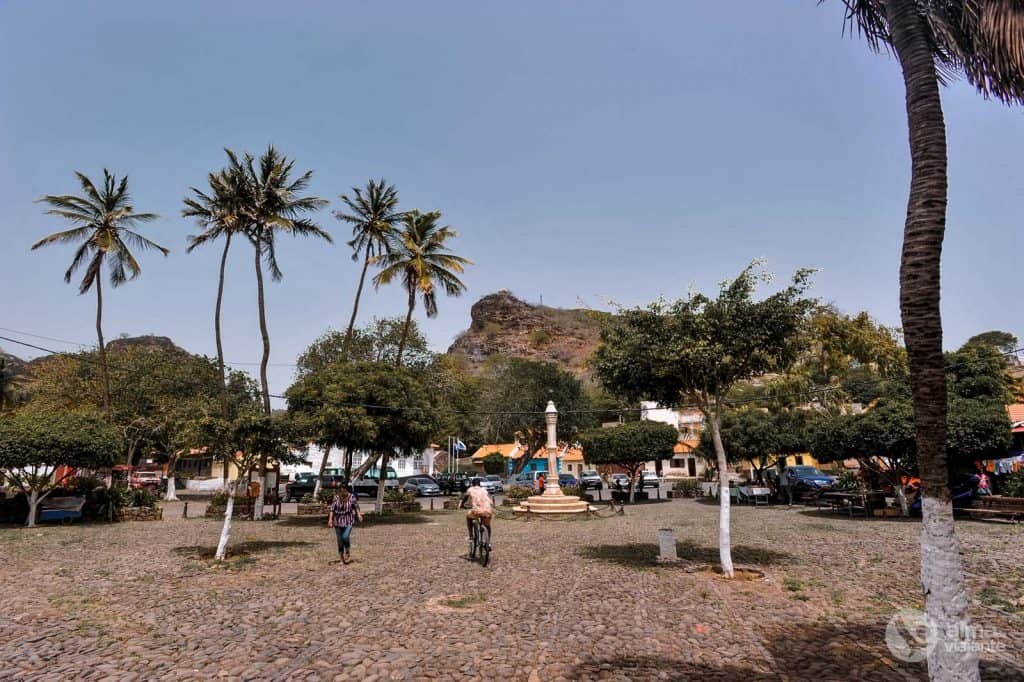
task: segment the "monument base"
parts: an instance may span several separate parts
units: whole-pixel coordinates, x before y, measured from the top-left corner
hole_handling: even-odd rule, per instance
[[[513,509],[514,513],[557,514],[571,514],[584,513],[594,510],[588,503],[575,496],[557,495],[537,495],[528,498]]]

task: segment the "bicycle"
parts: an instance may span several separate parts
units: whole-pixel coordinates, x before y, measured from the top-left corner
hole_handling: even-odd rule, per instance
[[[482,567],[487,567],[489,563],[491,547],[490,546],[490,534],[488,529],[482,522],[481,518],[474,518],[473,521],[469,560],[478,560]]]

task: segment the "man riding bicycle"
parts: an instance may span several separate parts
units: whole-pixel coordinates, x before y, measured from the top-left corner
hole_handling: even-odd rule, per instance
[[[489,536],[493,538],[493,533],[491,521],[493,514],[493,502],[491,496],[481,485],[481,479],[477,477],[472,480],[471,485],[464,494],[460,501],[460,508],[464,505],[467,499],[470,501],[471,507],[466,516],[467,528],[469,535],[469,540],[472,544],[473,534],[473,520],[478,518],[488,531]]]

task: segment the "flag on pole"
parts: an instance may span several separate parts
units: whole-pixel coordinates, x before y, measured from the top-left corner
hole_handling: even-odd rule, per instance
[[[467,446],[460,440],[456,439],[453,445],[453,450],[456,452],[461,452],[466,450]]]

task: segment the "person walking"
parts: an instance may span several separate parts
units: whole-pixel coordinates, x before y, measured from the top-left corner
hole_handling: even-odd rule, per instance
[[[356,521],[363,522],[363,517],[359,508],[357,497],[346,487],[342,487],[334,496],[329,509],[328,526],[334,528],[337,541],[339,555],[342,563],[346,565],[351,562],[350,550],[352,545],[350,540],[352,529]]]
[[[546,483],[544,474],[539,474],[537,478],[537,485],[539,492],[539,494],[543,495],[545,488]]]

